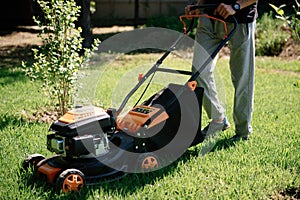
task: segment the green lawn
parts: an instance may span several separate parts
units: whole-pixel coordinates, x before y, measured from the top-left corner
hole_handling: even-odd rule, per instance
[[[163,169],[147,174],[131,174],[120,180],[88,187],[82,193],[67,195],[58,192],[41,181],[32,182],[29,175],[18,172],[26,154],[39,153],[48,156],[52,155],[46,148],[46,135],[50,124],[34,122],[25,117],[24,113],[30,114],[48,107],[50,101],[40,92],[39,83],[31,83],[23,74],[19,68],[1,69],[0,74],[0,91],[2,103],[0,107],[0,199],[143,199],[268,199],[282,191],[298,191],[299,198],[300,175],[300,107],[299,103],[300,89],[292,84],[300,78],[300,72],[299,61],[283,61],[277,58],[257,58],[255,97],[255,109],[253,119],[253,126],[254,132],[249,141],[231,144],[225,140],[235,134],[233,127],[216,138],[189,149],[177,162]],[[121,57],[112,63],[98,81],[94,102],[105,107],[117,106],[119,99],[118,95],[124,95],[136,81],[137,75],[133,73],[139,71],[132,66],[141,66],[146,68],[153,63],[160,54],[137,54]],[[224,94],[222,98],[226,106],[228,118],[232,122],[231,114],[233,93],[230,78],[227,59],[223,58],[218,62],[217,75],[221,77],[220,85]],[[189,61],[171,55],[171,59],[167,59],[165,65],[178,67],[189,66]],[[155,92],[167,83],[162,75],[158,75],[153,88],[149,93]],[[203,128],[208,120],[204,114],[202,124]],[[181,77],[176,77],[169,80],[186,80]],[[216,144],[213,149],[209,148],[212,144]],[[134,81],[130,81],[132,77],[136,77]],[[123,85],[125,81],[129,85]]]

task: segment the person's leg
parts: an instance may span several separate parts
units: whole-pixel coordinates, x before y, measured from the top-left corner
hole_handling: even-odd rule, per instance
[[[255,58],[255,42],[254,37],[256,24],[255,23],[244,24],[240,24],[236,32],[231,40],[231,48],[230,65],[232,80],[235,89],[234,100],[233,116],[235,124],[236,132],[237,136],[246,138],[252,133],[251,120],[253,111],[254,95],[254,80]]]
[[[203,106],[208,116],[211,120],[210,124],[203,129],[202,133],[207,136],[226,129],[230,127],[230,125],[226,118],[225,114],[225,110],[221,104],[218,97],[215,80],[213,72],[218,58],[217,57],[212,60],[209,63],[201,72],[199,76],[196,80],[198,85],[199,86],[204,88]],[[194,52],[193,66],[193,71],[197,70],[202,69],[203,65],[207,59],[211,59],[211,56],[212,53],[222,41],[225,35],[224,26],[219,22],[214,21],[209,19],[204,18],[201,19],[197,28],[196,40]]]
[[[205,18],[201,18],[198,25],[197,29],[196,38],[196,42],[194,48],[193,67],[193,71],[199,70],[207,59],[210,59],[210,56],[215,49],[220,44],[221,40],[215,33],[216,26],[215,22],[209,19]],[[207,114],[210,119],[223,119],[225,110],[221,104],[218,98],[215,80],[213,73],[217,60],[217,56],[207,65],[196,80],[198,85],[199,86],[204,88],[203,106]]]

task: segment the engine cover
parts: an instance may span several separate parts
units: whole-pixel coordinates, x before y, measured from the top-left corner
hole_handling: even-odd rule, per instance
[[[81,107],[68,112],[56,121],[50,126],[50,130],[52,133],[47,136],[47,147],[49,151],[54,152],[58,154],[62,154],[68,157],[92,157],[102,155],[108,152],[109,148],[108,135],[113,134],[115,130],[115,121],[113,117],[109,115],[106,111],[101,108],[92,106],[85,107]]]
[[[90,134],[95,134],[100,132],[105,133],[109,133],[115,131],[115,121],[113,117],[106,113],[104,109],[98,107],[90,106],[86,106],[71,110],[61,117],[50,126],[50,130],[61,136],[66,137],[70,137],[68,138]]]

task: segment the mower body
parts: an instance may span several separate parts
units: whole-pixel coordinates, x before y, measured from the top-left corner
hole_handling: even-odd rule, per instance
[[[52,184],[59,186],[66,192],[72,190],[66,181],[71,174],[71,181],[74,181],[74,174],[82,178],[82,183],[74,190],[79,190],[82,185],[90,185],[99,183],[104,180],[111,180],[119,178],[134,170],[140,172],[150,167],[150,170],[161,168],[161,155],[165,158],[172,157],[174,152],[182,147],[183,152],[189,147],[203,141],[201,130],[201,109],[203,92],[203,88],[196,88],[193,92],[185,86],[173,84],[169,84],[169,86],[163,89],[138,106],[134,107],[123,116],[117,116],[114,109],[105,110],[101,108],[91,106],[76,108],[68,112],[52,124],[49,129],[50,133],[47,136],[47,149],[57,155],[49,158],[30,156],[24,161],[27,164],[35,159],[35,167],[39,177]],[[186,134],[192,134],[189,136],[185,135],[192,140],[184,141],[184,137],[180,139],[180,144],[173,145],[169,145],[172,140],[177,136],[181,123],[185,123]],[[155,153],[167,146],[170,146],[164,150],[164,155]],[[197,127],[191,133],[191,127]],[[183,115],[189,117],[186,119],[182,119]],[[149,160],[154,162],[150,166],[149,165]],[[176,94],[180,90],[180,95]]]

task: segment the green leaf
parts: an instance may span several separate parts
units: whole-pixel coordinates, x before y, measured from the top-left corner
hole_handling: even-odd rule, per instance
[[[281,8],[285,6],[286,5],[280,5],[282,6],[278,7],[272,4],[269,4],[275,11],[278,15],[283,16],[284,14],[284,10]]]

